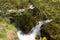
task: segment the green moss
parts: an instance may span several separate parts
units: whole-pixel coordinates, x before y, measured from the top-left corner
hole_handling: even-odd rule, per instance
[[[2,21],[0,22],[0,39],[3,39],[3,40],[8,40],[8,38],[7,38],[7,31],[11,30],[15,32],[17,32],[17,29],[15,28],[14,24],[6,23],[6,21]],[[5,26],[1,24],[5,24]],[[4,27],[3,27],[4,26]],[[4,29],[3,28],[4,28]],[[16,35],[17,36],[17,35]]]

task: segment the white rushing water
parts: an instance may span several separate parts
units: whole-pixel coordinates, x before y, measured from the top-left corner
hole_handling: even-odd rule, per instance
[[[17,33],[19,40],[37,40],[35,39],[36,35],[40,34],[40,32],[39,32],[41,28],[40,27],[44,24],[51,22],[53,20],[46,20],[44,21],[39,21],[36,25],[36,26],[31,29],[32,33],[28,34],[21,34],[21,30],[17,32]],[[40,39],[38,40],[41,40],[41,36]]]

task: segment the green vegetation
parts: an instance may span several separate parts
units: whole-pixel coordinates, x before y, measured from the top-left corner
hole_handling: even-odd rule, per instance
[[[56,38],[56,40],[60,40],[59,36],[60,38],[60,0],[0,0],[0,10],[4,11],[0,13],[0,25],[5,23],[6,24],[6,28],[5,26],[6,30],[12,30],[16,31],[18,30],[14,27],[20,26],[19,27],[23,28],[26,32],[30,31],[31,28],[34,27],[37,22],[41,20],[52,19],[53,19],[53,21],[49,23],[42,26],[42,30],[43,29],[48,32],[50,36],[54,39]],[[6,11],[11,9],[17,10],[22,9],[26,9],[24,12],[16,12],[18,11],[14,12],[10,13]],[[28,8],[28,4],[29,6],[31,4],[36,8],[32,9],[27,9]],[[6,34],[5,33],[5,29],[3,34],[0,33],[2,38],[5,38]],[[14,21],[12,24],[10,18],[11,16]]]
[[[9,39],[8,37],[7,34],[10,30],[13,30],[11,31],[12,32],[12,34],[10,34],[11,35],[13,34],[13,32],[17,32],[17,29],[15,27],[14,24],[7,23],[7,20],[6,20],[2,18],[2,20],[0,20],[0,40],[9,40]],[[16,33],[14,35],[16,35],[17,36]],[[12,32],[12,31],[14,31]],[[8,35],[9,35],[9,34]]]

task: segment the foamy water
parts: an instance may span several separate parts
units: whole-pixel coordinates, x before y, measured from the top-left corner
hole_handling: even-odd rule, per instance
[[[21,34],[22,31],[21,30],[17,32],[17,33],[19,40],[37,40],[35,39],[36,35],[40,34],[40,32],[39,32],[41,28],[40,27],[44,24],[51,22],[53,20],[46,20],[44,21],[39,21],[36,25],[36,26],[31,29],[32,33],[28,34]],[[40,39],[38,40],[41,40],[41,36]]]

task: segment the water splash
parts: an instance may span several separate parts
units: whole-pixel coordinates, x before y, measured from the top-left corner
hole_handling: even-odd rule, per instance
[[[53,20],[46,20],[44,21],[39,21],[36,25],[36,26],[31,29],[32,33],[26,34],[22,34],[21,30],[17,32],[17,33],[19,40],[37,40],[35,39],[36,35],[40,34],[40,32],[39,32],[41,28],[42,25],[48,23],[52,21]],[[41,40],[41,36],[40,39]]]

